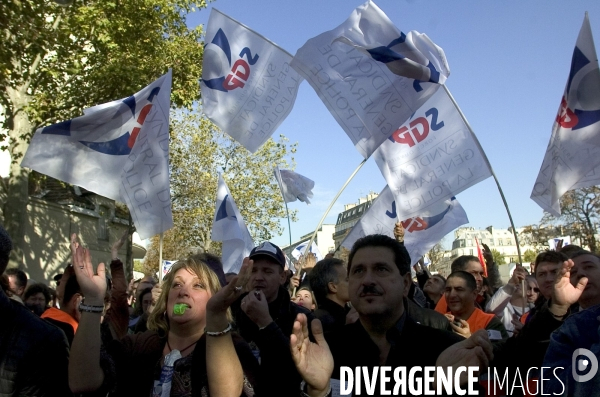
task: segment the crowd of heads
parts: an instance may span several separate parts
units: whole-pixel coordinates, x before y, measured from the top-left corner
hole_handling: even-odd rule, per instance
[[[516,336],[525,322],[526,314],[551,299],[567,262],[572,260],[574,265],[570,270],[570,281],[573,286],[586,277],[588,281],[577,303],[582,310],[600,304],[600,255],[572,246],[559,252],[550,250],[539,253],[531,266],[531,275],[519,265],[506,286],[497,286],[491,281],[478,257],[467,255],[459,256],[450,264],[450,275],[424,274],[418,266],[416,280],[411,277],[412,261],[403,243],[384,235],[369,235],[357,240],[348,255],[347,263],[330,255],[297,275],[298,286],[290,285],[290,273],[286,269],[286,257],[280,248],[271,242],[263,242],[252,250],[249,256],[252,266],[243,289],[246,297],[240,301],[238,309],[228,309],[227,318],[235,324],[242,310],[262,330],[258,315],[250,313],[244,303],[256,305],[254,310],[272,310],[271,305],[294,304],[298,313],[311,313],[321,321],[326,331],[340,329],[347,324],[359,321],[366,327],[375,327],[395,321],[406,313],[414,316],[414,305],[431,312],[435,309],[448,317],[448,328],[467,338],[477,329],[460,332],[461,327],[473,327],[478,325],[470,321],[476,313],[484,313],[484,324],[490,324],[490,317],[501,318],[510,336]],[[203,252],[175,262],[160,284],[151,275],[132,281],[127,292],[130,313],[129,334],[147,329],[166,336],[174,328],[181,330],[191,326],[205,328],[208,300],[222,288],[238,278],[236,273],[224,273],[220,257]],[[43,283],[31,282],[23,270],[13,268],[6,270],[12,245],[4,229],[0,229],[0,269],[3,273],[2,288],[8,296],[18,300],[35,315],[44,317],[44,313],[51,308],[58,308],[78,323],[81,318],[80,305],[85,295],[72,267],[68,265],[58,281],[56,291]],[[106,276],[106,308],[111,305],[111,278]],[[499,309],[493,299],[502,292],[509,296]],[[259,309],[261,297],[266,301],[269,309]],[[517,316],[506,319],[504,315]]]

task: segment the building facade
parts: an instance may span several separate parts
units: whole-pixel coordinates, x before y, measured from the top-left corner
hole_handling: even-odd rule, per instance
[[[378,194],[371,192],[365,197],[359,199],[358,203],[354,204],[346,204],[344,207],[344,211],[339,214],[335,226],[335,230],[333,236],[334,246],[334,250],[338,249],[346,236],[350,231],[354,225],[358,222],[365,212],[369,209],[373,202],[378,196]]]
[[[506,229],[495,228],[490,226],[485,229],[476,229],[472,227],[461,227],[454,231],[455,238],[452,244],[451,258],[454,259],[462,255],[477,255],[477,248],[475,240],[476,238],[480,244],[485,244],[491,249],[496,250],[505,256],[505,263],[515,263],[519,262],[517,247],[512,228]],[[520,247],[522,256],[526,250],[535,250],[534,246],[521,244]],[[522,229],[517,229],[518,236],[522,231]]]
[[[30,279],[49,285],[55,275],[63,272],[65,267],[70,263],[70,235],[76,233],[84,246],[89,249],[94,265],[102,262],[108,265],[111,259],[111,246],[129,227],[129,212],[124,205],[76,186],[72,186],[48,177],[42,184],[30,184],[29,198],[27,204],[27,216],[21,269],[25,271]],[[133,244],[131,258],[139,258],[145,255],[145,248],[137,244]],[[125,243],[119,252],[119,256],[125,263],[128,253],[128,247]],[[131,264],[125,267],[130,276],[133,269]]]

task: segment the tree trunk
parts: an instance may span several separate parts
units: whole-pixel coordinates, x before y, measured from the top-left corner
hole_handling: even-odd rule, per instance
[[[31,99],[25,92],[7,87],[8,95],[12,103],[12,113],[7,115],[10,122],[9,139],[9,149],[11,157],[11,162],[7,193],[7,198],[4,209],[5,226],[12,239],[13,247],[8,267],[17,267],[24,268],[24,238],[26,225],[28,221],[27,212],[28,190],[28,183],[29,171],[20,166],[20,162],[28,147],[29,138],[32,132],[33,126],[25,109]]]

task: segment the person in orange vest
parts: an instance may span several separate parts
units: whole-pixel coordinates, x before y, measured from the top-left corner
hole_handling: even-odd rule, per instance
[[[446,315],[450,322],[454,332],[466,338],[470,338],[471,334],[481,329],[487,330],[492,342],[508,339],[508,334],[503,324],[494,314],[486,313],[474,305],[478,294],[476,280],[470,273],[463,271],[456,271],[449,275],[446,282],[445,297],[449,310]]]
[[[66,268],[60,284],[57,290],[58,297],[60,305],[60,309],[52,307],[47,309],[41,316],[41,318],[61,329],[64,333],[68,341],[70,347],[78,327],[81,315],[79,311],[79,305],[83,298],[79,284],[74,274],[73,267],[69,264]]]

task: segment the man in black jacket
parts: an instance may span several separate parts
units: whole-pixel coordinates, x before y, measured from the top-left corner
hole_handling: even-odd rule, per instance
[[[67,377],[69,350],[64,333],[56,327],[43,321],[22,305],[8,298],[4,290],[0,288],[0,396],[70,396]],[[4,271],[8,263],[9,254],[12,248],[11,240],[4,228],[0,225],[0,276]]]
[[[314,267],[309,275],[310,286],[316,297],[318,304],[318,309],[313,313],[321,322],[324,332],[329,332],[343,327],[346,323],[346,317],[347,311],[346,304],[349,300],[348,291],[348,279],[345,264],[341,259],[334,258],[320,260]]]
[[[244,294],[231,306],[237,328],[242,337],[249,343],[260,364],[259,378],[257,381],[256,394],[262,396],[294,396],[299,394],[301,379],[294,365],[289,348],[289,339],[296,316],[300,313],[307,315],[312,321],[313,317],[308,310],[290,301],[289,293],[282,286],[286,279],[285,266],[285,256],[279,247],[269,242],[264,242],[252,250],[249,257],[253,262],[252,274],[247,286],[250,292]]]
[[[406,313],[407,295],[410,284],[410,258],[405,247],[395,240],[383,235],[369,235],[356,241],[349,256],[348,263],[350,299],[359,316],[359,321],[331,334],[325,343],[319,322],[314,322],[313,329],[317,343],[310,343],[307,338],[308,328],[306,319],[300,314],[291,339],[291,348],[295,363],[307,384],[307,394],[314,397],[326,396],[329,388],[329,377],[341,379],[341,369],[364,367],[372,374],[376,367],[385,366],[391,368],[392,372],[403,366],[407,373],[414,367],[438,366],[443,368],[461,366],[479,366],[480,371],[491,357],[491,346],[485,332],[477,332],[471,339],[461,341],[457,335],[415,323]],[[381,378],[377,378],[373,391],[368,395],[381,395]],[[358,380],[362,391],[367,390],[365,378]],[[426,341],[426,346],[421,342]]]

